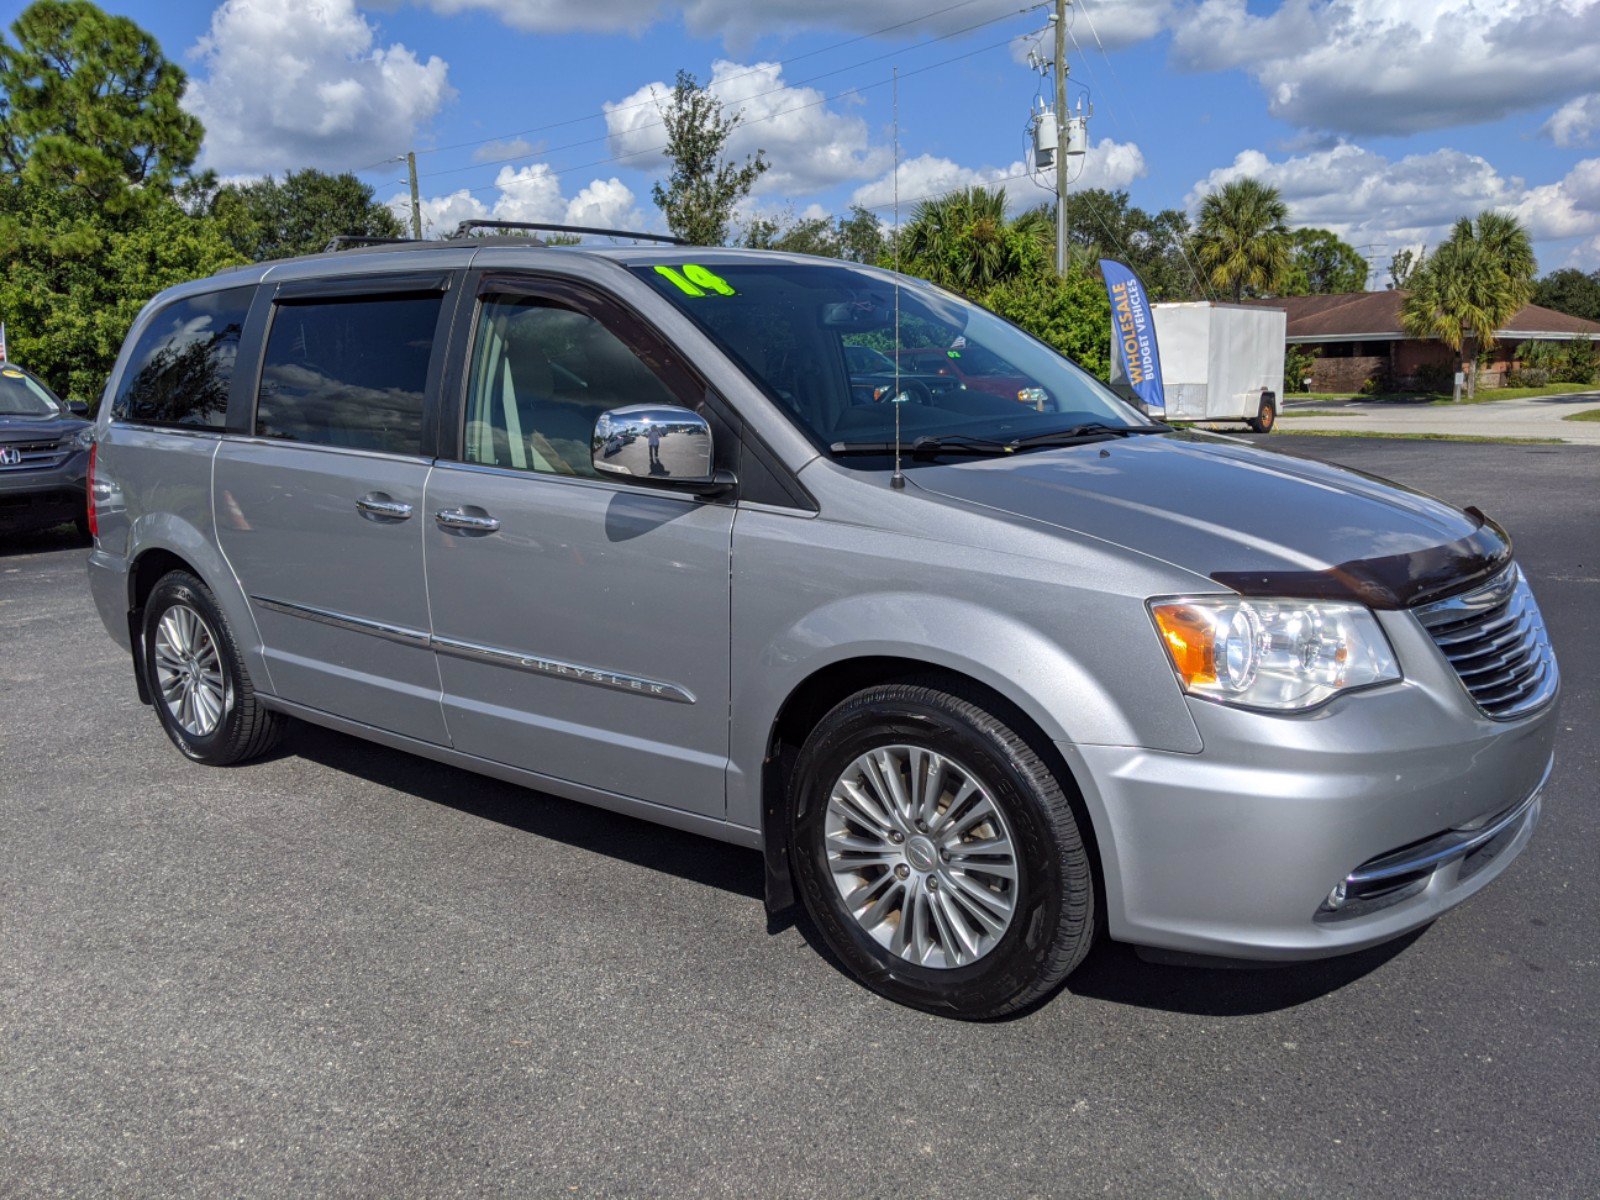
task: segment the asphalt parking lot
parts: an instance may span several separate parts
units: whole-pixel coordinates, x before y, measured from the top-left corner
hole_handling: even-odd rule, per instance
[[[1565,674],[1563,732],[1541,827],[1526,855],[1493,887],[1417,936],[1353,958],[1272,971],[1233,972],[1148,965],[1124,948],[1102,944],[1056,999],[1017,1021],[975,1026],[924,1016],[873,998],[813,947],[804,923],[765,922],[759,856],[512,787],[303,725],[271,760],[230,771],[189,766],[137,702],[127,661],[101,629],[83,584],[84,549],[66,534],[0,539],[0,1194],[151,1194],[1004,1196],[1077,1194],[1594,1195],[1600,1191],[1600,754],[1600,449],[1277,436],[1273,448],[1346,463],[1482,509],[1510,528],[1549,622]]]

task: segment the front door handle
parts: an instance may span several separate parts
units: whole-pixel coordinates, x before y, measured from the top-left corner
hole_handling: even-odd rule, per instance
[[[445,509],[437,512],[435,518],[438,525],[443,529],[476,534],[489,534],[499,530],[500,524],[498,519],[483,513],[471,513],[461,509]]]
[[[410,518],[414,510],[411,504],[395,500],[384,492],[370,492],[357,500],[355,507],[366,518],[383,521],[402,521]]]

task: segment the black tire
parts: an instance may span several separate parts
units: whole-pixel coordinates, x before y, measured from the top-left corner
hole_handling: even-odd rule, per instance
[[[209,589],[198,578],[185,571],[171,571],[157,582],[145,602],[141,665],[158,719],[175,746],[189,759],[210,766],[224,766],[245,762],[268,751],[280,738],[286,719],[261,705],[226,620]],[[156,659],[156,639],[161,620],[169,611],[182,604],[200,616],[215,645],[223,682],[223,701],[220,719],[208,734],[198,735],[185,729],[164,699]]]
[[[1095,891],[1090,859],[1069,796],[1052,770],[1022,736],[991,712],[935,683],[912,682],[867,688],[834,707],[815,727],[798,755],[790,786],[790,842],[793,872],[808,912],[827,944],[868,987],[891,1000],[935,1013],[967,1019],[990,1019],[1014,1012],[1050,994],[1083,959],[1094,941]],[[828,864],[825,823],[829,795],[841,774],[867,750],[892,744],[933,749],[980,779],[1009,825],[1016,850],[1017,880],[1011,924],[987,953],[965,966],[922,966],[898,955],[875,939],[846,907]]]
[[[1274,394],[1268,392],[1262,394],[1256,417],[1247,421],[1249,428],[1256,433],[1269,434],[1274,431],[1277,417],[1277,402]]]

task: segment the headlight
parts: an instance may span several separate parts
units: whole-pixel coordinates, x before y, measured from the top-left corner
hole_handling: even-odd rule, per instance
[[[94,442],[95,427],[90,425],[71,435],[67,440],[69,445],[76,450],[87,450]]]
[[[1392,649],[1372,613],[1361,605],[1287,600],[1261,600],[1236,597],[1209,597],[1154,601],[1150,608],[1174,668],[1186,692],[1235,706],[1278,711],[1299,711],[1315,706],[1345,691],[1401,679]]]

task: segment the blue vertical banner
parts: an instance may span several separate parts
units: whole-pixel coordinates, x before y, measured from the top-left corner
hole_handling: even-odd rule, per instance
[[[1100,267],[1110,300],[1113,353],[1124,377],[1142,402],[1149,408],[1164,413],[1166,408],[1156,333],[1151,305],[1143,285],[1128,266],[1112,260],[1100,260]]]

